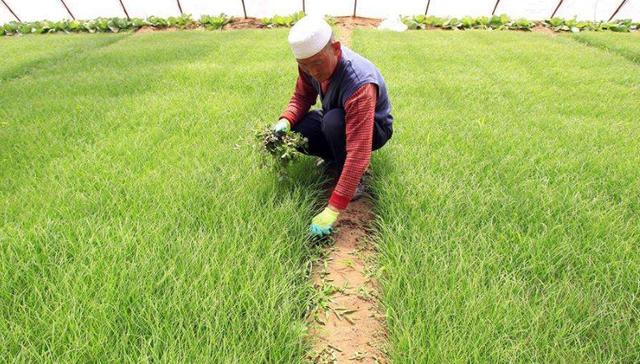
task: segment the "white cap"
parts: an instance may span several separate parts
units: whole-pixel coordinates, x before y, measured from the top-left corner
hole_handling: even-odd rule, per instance
[[[289,33],[288,40],[296,59],[303,59],[308,58],[320,52],[327,44],[331,38],[332,30],[331,28],[322,17],[309,15],[302,18],[293,26]]]

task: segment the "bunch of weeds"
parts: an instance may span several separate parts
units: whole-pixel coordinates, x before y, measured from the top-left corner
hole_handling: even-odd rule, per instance
[[[302,155],[301,151],[307,148],[308,144],[308,140],[299,133],[291,131],[287,132],[277,132],[268,126],[257,130],[255,134],[257,146],[261,153],[261,163],[262,167],[272,167],[278,175],[279,180],[289,179],[288,170],[290,163],[296,160]]]

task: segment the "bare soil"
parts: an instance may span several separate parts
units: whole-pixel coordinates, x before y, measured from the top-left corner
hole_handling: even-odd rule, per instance
[[[344,46],[350,47],[350,43],[351,35],[354,29],[359,29],[376,28],[380,24],[382,20],[378,19],[358,17],[345,17],[336,17],[336,26],[340,32],[339,39]]]
[[[312,271],[312,280],[315,288],[321,298],[315,310],[309,316],[309,337],[313,347],[308,359],[315,363],[387,363],[386,352],[386,333],[383,313],[380,309],[378,298],[378,286],[372,273],[375,263],[375,246],[370,239],[374,217],[373,210],[373,201],[370,195],[366,194],[358,200],[352,201],[346,210],[341,213],[336,223],[333,234],[334,244],[326,249],[323,259],[314,265]],[[375,27],[380,21],[375,19],[344,17],[337,18],[338,39],[349,47],[352,30],[361,27]],[[337,182],[339,176],[335,170],[328,172],[329,179],[323,188],[328,196]],[[364,180],[369,181],[372,176],[368,173]]]
[[[557,36],[557,32],[556,34],[552,29],[545,27],[541,25],[536,25],[533,29],[532,27],[532,31],[535,32],[546,34],[552,36]]]
[[[359,17],[353,17],[348,16],[344,17],[336,17],[336,25],[342,28],[348,28],[352,29],[361,28],[374,28],[378,26],[382,21],[382,19],[369,18]]]
[[[341,40],[344,43],[348,46],[350,36],[353,29],[362,28],[374,28],[378,26],[382,20],[378,19],[358,17],[351,17],[348,16],[344,17],[336,17],[336,25],[344,36]],[[264,26],[258,18],[234,18],[232,23],[225,26],[223,30],[252,29],[269,29],[269,27]]]
[[[348,208],[340,215],[335,227],[334,238],[335,244],[327,249],[324,259],[314,265],[312,275],[314,286],[318,292],[324,292],[326,300],[311,313],[308,319],[310,328],[309,334],[313,349],[307,358],[316,363],[388,363],[385,353],[386,336],[384,316],[379,307],[378,296],[378,286],[372,274],[375,251],[375,247],[368,238],[371,232],[373,217],[371,197],[366,194],[361,199],[351,202]]]
[[[160,28],[156,28],[152,26],[144,26],[136,30],[136,33],[140,33],[161,32],[174,32],[180,30],[179,28],[173,27]]]
[[[248,19],[240,18],[234,18],[232,22],[226,25],[223,29],[226,30],[250,29],[260,29],[267,28],[261,23],[259,19],[255,18],[246,18]]]

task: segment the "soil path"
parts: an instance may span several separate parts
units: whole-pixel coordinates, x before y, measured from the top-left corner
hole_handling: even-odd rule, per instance
[[[386,333],[383,314],[380,309],[378,298],[378,287],[373,274],[375,263],[375,246],[370,238],[374,218],[372,197],[365,193],[364,197],[350,203],[346,211],[340,214],[333,234],[334,244],[326,248],[322,259],[313,265],[312,278],[317,294],[317,307],[309,316],[309,334],[313,349],[307,358],[316,363],[388,363],[385,353]],[[378,24],[369,19],[338,18],[336,25],[338,29],[337,37],[345,46],[350,46],[351,29],[358,27],[373,27]],[[334,187],[331,183],[328,192]]]
[[[335,245],[328,247],[324,259],[314,265],[312,277],[319,299],[317,308],[310,316],[310,333],[313,350],[308,359],[315,363],[387,363],[385,352],[386,333],[384,327],[384,317],[378,306],[377,284],[371,274],[375,251],[374,246],[368,238],[371,231],[373,218],[371,196],[365,195],[360,199],[351,203],[346,211],[341,214],[336,224],[334,235]]]
[[[351,35],[354,29],[367,29],[376,28],[380,24],[381,20],[377,19],[357,17],[335,17],[336,22],[335,26],[338,30],[337,38],[341,41],[341,43],[348,47],[351,47]]]

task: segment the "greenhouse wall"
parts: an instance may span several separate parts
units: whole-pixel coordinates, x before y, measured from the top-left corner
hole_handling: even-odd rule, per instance
[[[0,2],[0,24],[15,20],[8,7],[23,21],[46,20],[58,20],[70,17],[63,5],[62,0],[4,0],[6,6]],[[429,0],[357,0],[356,16],[383,18],[396,15],[411,15],[424,14]],[[564,0],[555,16],[567,18],[576,17],[581,20],[608,20],[623,0]],[[428,15],[460,17],[466,15],[477,16],[491,14],[496,4],[496,0],[430,0]],[[515,18],[522,17],[534,20],[549,19],[560,0],[500,0],[494,13],[499,14],[505,13]],[[98,17],[125,17],[120,0],[63,0],[77,19],[90,19]],[[242,0],[179,0],[184,13],[190,13],[195,19],[203,14],[216,15],[220,13],[236,16],[243,16]],[[164,17],[179,15],[178,0],[121,0],[130,17],[144,18],[152,15]],[[286,15],[302,10],[303,0],[245,0],[245,6],[248,17],[269,17],[277,14]],[[304,0],[305,10],[309,14],[344,16],[353,15],[355,0]],[[640,19],[640,0],[627,0],[614,19]]]

